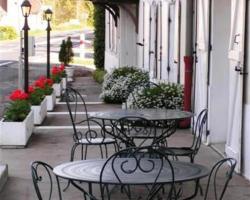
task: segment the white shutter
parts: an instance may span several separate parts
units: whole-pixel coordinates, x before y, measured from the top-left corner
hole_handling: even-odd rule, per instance
[[[199,0],[197,1],[198,7],[198,19],[197,41],[197,46],[199,50],[207,51],[207,47],[208,35],[208,0]]]
[[[150,21],[150,2],[149,0],[145,0],[144,9],[144,60],[143,58],[144,62],[144,70],[145,68],[148,72],[149,70],[149,41],[150,43],[149,38]]]
[[[161,10],[162,16],[162,37],[161,35],[162,40],[161,44],[162,48],[162,60],[161,66],[162,75],[161,73],[162,79],[167,80],[168,76],[167,67],[168,69],[169,55],[169,39],[168,41],[169,35],[169,2],[165,0],[166,1],[162,1],[162,6]]]
[[[139,3],[139,10],[138,33],[137,47],[138,57],[138,67],[143,68],[144,66],[143,62],[144,56],[143,57],[144,45],[144,1],[142,0]]]
[[[228,125],[226,148],[226,153],[228,157],[234,157],[238,161],[236,169],[239,173],[241,170],[241,159],[242,127],[242,112],[243,90],[243,75],[239,72],[243,71],[244,56],[244,52],[245,16],[245,8],[246,10],[245,0],[231,0],[231,30],[229,46],[229,50],[228,54],[229,58],[229,105]],[[235,71],[236,66],[240,71]]]
[[[156,51],[155,53],[156,45],[155,47],[156,43],[156,25],[157,9],[157,5],[156,1],[152,1],[152,3],[150,7],[150,31],[149,48],[149,64],[150,74],[150,78],[155,78],[155,64],[156,62],[155,57]]]
[[[179,45],[180,39],[180,1],[178,0],[176,0],[175,5],[175,13],[174,30],[174,61],[178,63],[179,61],[179,55],[180,49],[179,50],[180,43]]]
[[[208,26],[209,0],[197,0],[197,16],[198,14],[197,21],[197,47],[196,51],[197,61],[195,71],[195,103],[195,113],[198,113],[205,108],[207,108],[207,94],[208,88],[207,84],[208,62],[208,38],[209,32],[208,34],[209,29]]]

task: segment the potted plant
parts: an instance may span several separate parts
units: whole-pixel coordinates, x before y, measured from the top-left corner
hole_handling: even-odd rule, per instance
[[[61,64],[59,67],[59,68],[61,71],[62,85],[62,89],[66,89],[67,85],[67,74],[66,73],[64,64]]]
[[[1,147],[25,147],[32,133],[34,125],[34,119],[30,104],[28,100],[28,94],[20,90],[16,90],[11,93],[10,97],[9,97],[11,101],[7,107],[4,113],[4,117],[1,119],[0,124],[0,143]]]
[[[68,64],[73,61],[74,52],[73,51],[73,45],[71,39],[71,37],[68,37],[66,41],[64,39],[62,42],[60,46],[59,56],[59,60],[63,65],[64,63],[66,73],[67,75],[68,81],[73,81],[74,69],[73,67]]]
[[[56,95],[54,90],[52,86],[53,86],[53,82],[52,79],[49,79],[44,76],[42,76],[34,83],[35,87],[38,87],[42,89],[46,99],[47,99],[47,111],[51,111],[53,110],[56,103]]]
[[[35,84],[36,84],[35,82],[34,86],[29,86],[29,97],[28,99],[31,105],[31,109],[33,110],[34,114],[34,124],[36,125],[40,125],[43,121],[46,116],[47,112],[47,100],[45,97],[44,91],[40,87],[36,87]]]
[[[53,66],[51,72],[52,75],[51,76],[52,82],[53,80],[53,88],[55,91],[56,97],[60,97],[61,96],[62,84],[62,71],[59,67],[55,66]]]

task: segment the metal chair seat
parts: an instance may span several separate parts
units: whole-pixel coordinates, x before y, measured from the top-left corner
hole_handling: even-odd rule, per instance
[[[116,140],[112,138],[94,138],[90,139],[80,139],[78,142],[81,144],[95,145],[104,144],[109,144],[116,143]]]

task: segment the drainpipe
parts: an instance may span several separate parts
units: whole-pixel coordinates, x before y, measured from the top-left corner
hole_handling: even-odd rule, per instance
[[[192,84],[192,80],[193,62],[193,57],[191,56],[184,56],[185,69],[184,86],[184,111],[191,111],[191,100]],[[183,120],[180,123],[180,127],[183,128],[189,128],[190,126],[191,118]]]

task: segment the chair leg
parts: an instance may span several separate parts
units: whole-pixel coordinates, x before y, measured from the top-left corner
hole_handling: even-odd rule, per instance
[[[71,161],[75,160],[74,159],[75,150],[78,145],[76,142],[72,147],[71,152],[70,162]]]
[[[83,146],[85,145],[81,145],[81,160],[83,160]],[[86,151],[85,150],[85,152],[86,152]]]
[[[103,158],[103,153],[102,146],[100,144],[99,146],[101,154],[101,158]]]
[[[108,157],[108,155],[107,144],[105,144],[105,153],[107,159]]]
[[[87,157],[88,145],[85,145],[85,150],[84,159],[86,160]]]

